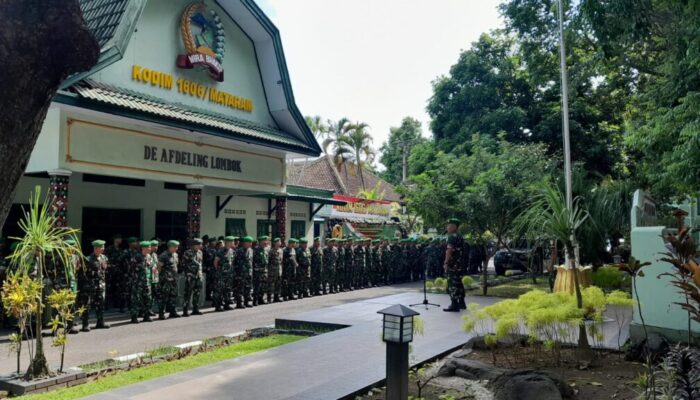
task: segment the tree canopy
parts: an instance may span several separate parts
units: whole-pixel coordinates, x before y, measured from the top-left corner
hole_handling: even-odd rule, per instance
[[[386,170],[382,172],[382,178],[388,182],[397,185],[402,183],[403,174],[402,170],[403,166],[403,159],[404,151],[407,151],[407,158],[410,158],[414,147],[427,142],[427,139],[422,136],[422,131],[421,122],[411,117],[405,117],[402,121],[400,126],[390,128],[390,134],[388,140],[382,144],[380,150],[381,152],[380,163],[384,165]]]

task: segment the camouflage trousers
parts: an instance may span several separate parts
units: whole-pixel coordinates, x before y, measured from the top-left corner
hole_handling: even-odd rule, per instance
[[[220,268],[212,268],[207,275],[207,287],[212,289],[212,302],[215,307],[221,307],[228,303],[225,302],[225,284],[223,283],[222,276]]]
[[[320,287],[322,286],[322,271],[320,266],[314,267],[312,265],[311,272],[310,285],[309,289],[310,289],[312,295],[317,295],[324,290]]]
[[[91,310],[95,310],[98,325],[104,322],[105,290],[104,282],[99,286],[90,284],[86,285],[83,285],[79,288],[77,300],[78,304],[78,308],[83,307],[84,311],[81,316],[83,328],[87,328],[89,324],[89,315]]]
[[[220,285],[219,289],[222,300],[222,305],[228,305],[232,304],[232,298],[234,293],[236,282],[235,274],[233,269],[228,267],[222,267],[220,275],[219,284]]]
[[[253,300],[257,303],[262,303],[265,296],[268,290],[267,280],[268,281],[267,273],[266,269],[262,268],[255,268],[253,271],[252,282]]]
[[[455,270],[448,269],[447,274],[447,290],[451,300],[454,303],[459,303],[464,301],[465,294],[465,290],[459,272]]]
[[[296,271],[285,268],[282,275],[281,282],[281,288],[282,296],[286,299],[291,299],[296,291],[295,282],[296,279],[295,272]]]
[[[151,286],[144,280],[139,279],[139,280],[130,282],[129,286],[130,290],[129,295],[129,311],[132,318],[136,318],[140,316],[144,317],[149,314],[152,306]]]
[[[281,297],[282,292],[281,291],[281,278],[278,271],[274,270],[268,270],[267,293],[268,301],[277,300]]]
[[[184,294],[183,305],[183,309],[187,309],[191,302],[192,310],[198,310],[199,308],[200,295],[202,288],[203,284],[202,280],[202,276],[198,274],[186,274],[185,279]]]
[[[251,301],[251,294],[252,278],[250,272],[242,271],[236,271],[234,279],[233,294],[234,299],[236,304],[241,304],[246,303]]]
[[[160,276],[159,284],[159,288],[161,299],[159,306],[159,313],[162,314],[166,311],[172,313],[176,312],[177,286],[177,275],[171,276],[167,276],[164,274]]]
[[[301,296],[308,296],[310,284],[309,270],[300,268],[297,270],[296,281],[296,289],[300,297]]]

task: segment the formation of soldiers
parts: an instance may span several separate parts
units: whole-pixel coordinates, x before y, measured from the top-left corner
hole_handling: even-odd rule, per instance
[[[109,247],[103,240],[92,241],[92,253],[83,260],[76,255],[71,260],[76,275],[63,279],[65,268],[57,266],[52,287],[66,287],[77,292],[77,307],[83,307],[81,332],[89,332],[89,316],[93,310],[97,320],[93,329],[109,329],[104,320],[104,310],[109,305],[123,311],[128,309],[132,323],[151,322],[156,316],[160,320],[199,315],[203,297],[210,300],[216,312],[259,306],[264,304],[426,279],[447,275],[449,293],[455,300],[445,311],[454,311],[464,307],[464,292],[460,278],[469,268],[469,248],[455,231],[458,224],[453,220],[448,226],[448,236],[444,238],[409,239],[327,238],[324,243],[318,236],[310,243],[305,239],[289,239],[285,244],[280,238],[258,237],[193,238],[182,248],[180,242],[171,240],[164,244],[157,240],[143,241],[129,237],[127,247],[122,250],[122,237],[115,235]],[[184,295],[181,302],[182,314],[177,312],[179,276],[184,276]],[[70,333],[78,333],[71,323]]]

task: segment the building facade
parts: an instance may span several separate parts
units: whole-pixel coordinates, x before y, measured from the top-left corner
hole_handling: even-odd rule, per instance
[[[295,104],[278,30],[252,0],[81,0],[84,17],[101,45],[101,59],[93,69],[70,78],[55,98],[16,194],[15,203],[1,234],[16,237],[21,210],[35,186],[42,186],[60,223],[81,229],[83,243],[117,234],[148,238],[179,239],[204,235],[270,235],[288,238],[313,235],[313,210],[324,204],[334,204],[333,200],[287,193],[287,165],[292,158],[317,156],[321,150]]]

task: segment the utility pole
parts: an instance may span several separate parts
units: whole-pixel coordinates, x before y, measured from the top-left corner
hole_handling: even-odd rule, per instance
[[[403,142],[402,150],[402,183],[405,183],[407,179],[407,162],[408,144],[407,142]]]
[[[562,119],[564,150],[565,178],[566,201],[568,210],[572,213],[573,207],[572,180],[571,154],[570,143],[569,120],[568,89],[568,80],[566,56],[563,22],[564,18],[563,5],[563,0],[558,0],[559,31],[560,47],[560,60],[561,80],[562,102]],[[574,255],[576,262],[578,259],[578,246],[574,235],[572,232],[571,241],[574,246]],[[571,262],[567,257],[567,266]]]

